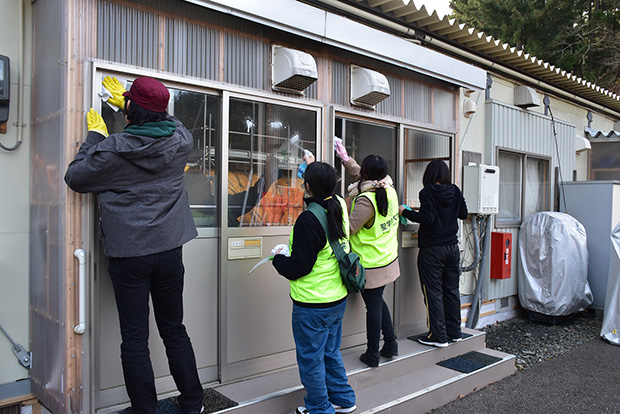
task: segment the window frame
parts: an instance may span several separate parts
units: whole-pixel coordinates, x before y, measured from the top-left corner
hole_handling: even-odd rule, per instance
[[[499,162],[500,155],[505,154],[520,157],[520,172],[519,195],[519,216],[517,219],[513,218],[500,218],[498,213],[495,219],[495,227],[499,228],[518,227],[528,217],[524,217],[526,213],[527,183],[527,162],[532,159],[547,162],[547,169],[545,179],[546,186],[545,193],[545,197],[543,209],[537,211],[549,211],[551,203],[551,178],[552,158],[542,155],[502,148],[497,148],[497,155],[496,153],[497,164],[500,169],[500,192],[499,197],[502,198],[502,188],[501,181],[502,167]]]

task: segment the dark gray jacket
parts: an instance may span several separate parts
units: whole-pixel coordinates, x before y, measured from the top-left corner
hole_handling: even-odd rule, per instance
[[[99,133],[90,131],[75,158],[68,168],[64,178],[69,188],[81,193],[96,192],[100,215],[99,226],[99,237],[104,246],[104,253],[109,257],[138,257],[161,252],[182,246],[197,235],[184,185],[184,172],[187,160],[192,147],[192,135],[175,117],[168,117],[178,126],[172,135],[156,138],[131,134],[126,131],[105,137]]]

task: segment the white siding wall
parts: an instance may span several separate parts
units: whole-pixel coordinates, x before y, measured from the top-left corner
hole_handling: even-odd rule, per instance
[[[24,129],[24,140],[17,150],[11,152],[0,149],[0,192],[2,199],[0,206],[0,287],[0,323],[16,343],[21,344],[24,348],[29,349],[29,319],[28,315],[29,293],[29,219],[27,212],[29,208],[30,151],[29,127]],[[6,134],[0,134],[0,142],[4,147],[13,148],[18,140],[18,128],[14,124],[18,122],[18,98],[20,74],[22,67],[28,68],[23,75],[25,101],[22,106],[25,112],[20,117],[19,122],[29,119],[30,97],[30,58],[20,61],[18,34],[21,2],[10,0],[0,0],[0,26],[5,34],[14,34],[14,36],[0,36],[0,53],[10,58],[10,108]],[[19,364],[12,351],[12,343],[0,332],[0,386],[28,377],[28,371]],[[30,2],[24,2],[27,16],[23,20],[30,22]],[[25,56],[30,56],[30,35],[26,41]],[[27,30],[32,26],[28,23]]]

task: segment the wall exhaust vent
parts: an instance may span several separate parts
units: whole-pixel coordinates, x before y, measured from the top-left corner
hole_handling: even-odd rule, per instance
[[[522,85],[515,87],[515,92],[514,97],[515,105],[522,108],[526,108],[534,106],[540,106],[540,100],[536,92],[533,88],[527,86]]]
[[[386,77],[381,73],[354,65],[351,65],[351,103],[355,105],[361,106],[374,109],[377,104],[390,96],[390,88]]]
[[[302,94],[304,90],[318,79],[318,74],[316,62],[310,54],[297,50],[274,45],[272,59],[272,89]]]

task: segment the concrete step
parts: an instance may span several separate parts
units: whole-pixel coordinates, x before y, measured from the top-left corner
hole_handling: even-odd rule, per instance
[[[392,359],[382,358],[379,367],[369,369],[358,357],[365,349],[361,347],[344,350],[343,357],[350,383],[356,393],[358,413],[362,414],[379,413],[405,413],[409,414],[424,413],[512,374],[515,372],[515,360],[513,356],[485,348],[485,333],[464,328],[463,332],[471,336],[446,348],[429,347],[407,338],[399,339],[399,356]],[[236,407],[218,412],[220,413],[243,414],[292,414],[297,406],[303,405],[304,389],[300,383],[297,366],[287,369],[234,383],[213,387],[219,392],[240,404]],[[470,352],[474,351],[499,358],[499,361],[471,373],[466,374],[437,365],[441,361]]]

